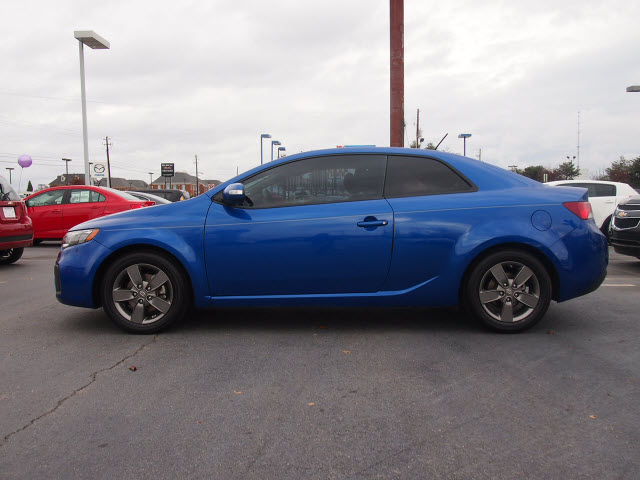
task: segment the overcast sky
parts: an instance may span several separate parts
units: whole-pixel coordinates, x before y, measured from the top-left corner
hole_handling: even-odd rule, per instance
[[[257,1],[71,1],[3,1],[0,10],[0,65],[0,174],[9,177],[5,167],[14,167],[13,184],[17,187],[20,174],[18,155],[31,154],[35,164],[22,172],[22,191],[28,183],[48,183],[64,171],[63,157],[71,158],[70,172],[83,172],[78,42],[73,37],[74,30],[93,30],[111,43],[111,50],[85,50],[90,161],[105,161],[104,137],[111,138],[112,176],[149,180],[149,171],[158,177],[161,162],[174,162],[177,170],[195,174],[194,154],[205,178],[225,180],[260,163],[260,133],[269,133],[292,153],[347,144],[389,145],[389,0]],[[416,108],[425,140],[436,143],[448,132],[442,147],[462,154],[461,132],[471,133],[466,154],[476,158],[481,147],[483,160],[500,166],[554,165],[578,153],[578,115],[580,111],[580,165],[594,174],[621,156],[640,156],[640,93],[625,93],[626,86],[640,84],[640,2],[580,0],[521,2],[451,0],[444,2],[405,0],[405,90],[406,146],[415,136]],[[270,158],[271,143],[265,142],[265,158]]]

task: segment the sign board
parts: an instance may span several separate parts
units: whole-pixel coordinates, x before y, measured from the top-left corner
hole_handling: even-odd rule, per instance
[[[91,177],[96,178],[103,178],[106,176],[107,170],[107,165],[104,163],[93,163],[91,166]]]
[[[161,175],[164,177],[173,177],[174,175],[174,163],[161,163]]]

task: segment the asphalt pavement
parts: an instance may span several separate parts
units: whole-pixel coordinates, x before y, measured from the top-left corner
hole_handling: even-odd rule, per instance
[[[53,266],[60,244],[47,243],[26,250],[20,262],[0,269],[0,479],[148,478],[255,479],[638,479],[640,468],[640,260],[612,253],[608,278],[595,293],[560,304],[552,304],[544,320],[530,331],[515,335],[494,334],[481,328],[456,309],[227,309],[196,312],[167,332],[154,336],[128,335],[110,323],[102,311],[61,306],[54,297]]]

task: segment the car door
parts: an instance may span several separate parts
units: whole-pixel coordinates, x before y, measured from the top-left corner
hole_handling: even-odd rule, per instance
[[[64,199],[67,191],[66,188],[46,191],[34,196],[27,200],[28,214],[32,220],[34,231],[34,238],[62,238],[63,234],[63,226],[62,224]]]
[[[244,205],[237,207],[224,205],[221,193],[215,197],[207,218],[205,230],[205,256],[211,291],[214,296],[249,296],[365,293],[378,291],[384,283],[390,264],[393,234],[393,214],[388,202],[382,198],[386,161],[384,155],[338,155],[304,159],[276,166],[246,179],[244,183],[246,196]]]
[[[440,160],[414,156],[394,156],[389,155],[384,195],[393,208],[395,233],[392,262],[387,283],[384,289],[395,291],[413,288],[442,275],[446,276],[448,272],[447,268],[455,254],[454,250],[459,238],[467,233],[469,224],[473,223],[478,214],[474,208],[470,208],[473,203],[470,197],[478,190],[469,180]],[[456,299],[458,285],[447,293],[454,292]]]
[[[101,216],[105,209],[106,204],[106,200],[105,196],[98,192],[90,189],[80,188],[72,188],[70,192],[68,199],[63,206],[63,228],[65,232],[74,226],[91,219]]]

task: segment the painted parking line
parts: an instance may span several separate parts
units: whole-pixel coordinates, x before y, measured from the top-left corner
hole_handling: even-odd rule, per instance
[[[602,286],[617,287],[634,287],[637,285],[633,284],[604,284],[603,282]]]

